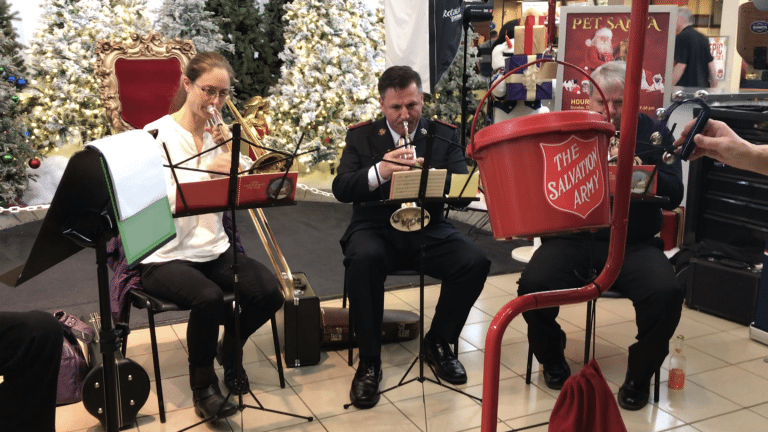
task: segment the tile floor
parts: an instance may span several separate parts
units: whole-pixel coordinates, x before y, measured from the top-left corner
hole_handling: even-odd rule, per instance
[[[323,351],[320,365],[285,369],[287,388],[279,388],[270,328],[266,326],[254,335],[245,348],[246,367],[255,394],[264,407],[315,417],[313,422],[250,409],[224,421],[194,427],[193,431],[359,431],[480,431],[482,406],[471,398],[430,383],[412,383],[384,394],[378,405],[370,410],[344,409],[354,371],[346,362],[346,350]],[[677,332],[686,336],[687,380],[685,390],[669,390],[666,385],[666,362],[663,370],[660,402],[635,412],[620,410],[628,431],[714,432],[719,431],[768,431],[768,347],[749,339],[747,327],[685,308]],[[527,347],[524,320],[517,316],[504,334],[501,364],[498,431],[506,431],[547,422],[559,393],[546,388],[536,366],[532,386],[524,382]],[[175,431],[196,423],[188,381],[186,361],[185,323],[158,328],[158,333],[167,419],[165,424],[160,423],[154,381],[148,400],[140,411],[136,426],[127,430],[144,432]],[[493,315],[515,295],[518,274],[490,277],[465,327],[460,344],[460,358],[468,372],[469,382],[459,388],[479,397],[482,391],[483,348],[486,333]],[[598,303],[596,356],[610,388],[616,393],[624,378],[628,345],[635,339],[634,311],[629,301],[622,299],[601,299]],[[570,340],[566,352],[574,374],[580,370],[582,363],[586,305],[563,306],[559,319]],[[397,384],[417,353],[418,339],[400,344],[388,344],[383,347],[384,389]],[[96,419],[87,413],[82,404],[71,404],[57,409],[57,432],[101,431],[101,427]],[[129,339],[128,357],[139,362],[153,378],[148,330],[136,330]],[[386,296],[387,309],[417,310],[419,294],[417,288],[389,292]],[[425,315],[428,322],[434,310],[438,287],[426,287]],[[323,303],[327,307],[340,306],[340,299]],[[525,430],[540,432],[548,430],[546,425]],[[249,395],[244,403],[256,405]]]

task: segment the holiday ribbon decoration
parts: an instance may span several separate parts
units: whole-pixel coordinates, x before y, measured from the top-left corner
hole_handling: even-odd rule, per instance
[[[531,14],[526,17],[524,26],[519,26],[515,27],[514,32],[515,43],[514,50],[514,55],[530,55],[543,53],[546,48],[546,26],[535,24],[537,18],[535,14]]]
[[[528,91],[534,90],[535,92],[535,87],[537,83],[537,79],[540,69],[536,64],[525,69],[523,73],[524,76],[522,80],[522,83]]]
[[[513,100],[524,100],[528,101],[546,99],[552,99],[552,79],[555,79],[557,68],[556,63],[541,63],[529,66],[516,73],[511,75],[506,78],[507,88],[507,98]],[[523,66],[542,58],[552,58],[552,57],[540,54],[528,56],[522,55],[511,56],[506,58],[506,62],[505,73]]]

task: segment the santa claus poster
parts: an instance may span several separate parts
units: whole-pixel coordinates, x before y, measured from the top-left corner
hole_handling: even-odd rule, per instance
[[[559,67],[557,83],[561,83],[555,91],[555,110],[575,110],[588,109],[589,105],[588,79],[585,74],[590,74],[603,63],[614,60],[626,60],[629,48],[630,18],[631,12],[630,7],[618,6],[605,6],[603,7],[562,7],[561,12],[559,30],[558,59],[573,65],[583,72],[570,67]],[[667,85],[667,81],[672,79],[672,66],[674,50],[676,6],[650,6],[644,44],[644,55],[640,85],[640,104],[639,111],[655,118],[655,110],[670,103],[672,85]]]

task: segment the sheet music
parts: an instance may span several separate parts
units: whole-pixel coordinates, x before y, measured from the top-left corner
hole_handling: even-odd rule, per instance
[[[418,170],[400,171],[393,173],[391,180],[390,199],[414,199],[418,198],[422,170]],[[444,192],[445,182],[447,174],[447,169],[430,169],[428,175],[426,197],[442,197]]]
[[[473,198],[477,196],[477,193],[479,181],[479,171],[475,171],[471,177],[467,174],[452,174],[450,189],[448,196],[452,198]]]

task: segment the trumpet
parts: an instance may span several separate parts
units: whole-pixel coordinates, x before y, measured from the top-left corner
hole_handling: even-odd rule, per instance
[[[390,223],[395,229],[406,232],[419,231],[422,226],[422,208],[418,206],[416,202],[410,202],[402,204],[400,209],[396,210],[390,217]],[[402,123],[404,127],[403,144],[405,148],[414,151],[411,155],[405,156],[409,159],[416,158],[415,147],[411,144],[407,121]],[[425,209],[423,212],[424,215],[423,226],[427,226],[430,220],[430,215]]]

